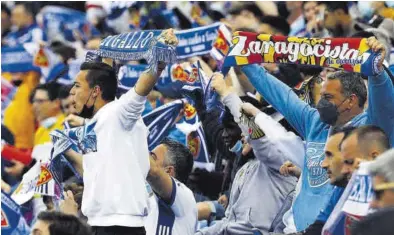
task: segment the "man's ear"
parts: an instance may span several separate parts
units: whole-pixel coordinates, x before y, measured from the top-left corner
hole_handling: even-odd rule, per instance
[[[353,94],[349,97],[349,110],[356,106],[358,106],[359,101],[357,96]]]
[[[101,88],[99,86],[95,86],[93,89],[92,96],[94,98],[98,98],[101,94]]]
[[[175,177],[175,170],[174,166],[168,166],[165,168],[166,174],[167,172],[170,176]]]

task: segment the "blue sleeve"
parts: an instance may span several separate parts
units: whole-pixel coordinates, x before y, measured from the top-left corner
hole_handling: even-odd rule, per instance
[[[388,137],[389,135],[391,145],[394,145],[394,89],[393,84],[391,80],[386,71],[383,71],[380,75],[376,76],[370,76],[368,79],[368,108],[367,112],[369,121],[370,124],[376,125],[383,129]]]
[[[242,67],[242,70],[256,89],[264,98],[270,104],[285,117],[288,122],[296,129],[301,136],[305,138],[308,134],[308,127],[314,119],[319,119],[319,115],[316,109],[314,109],[309,105],[304,102],[293,92],[291,88],[270,74],[263,68],[257,65],[250,65]]]

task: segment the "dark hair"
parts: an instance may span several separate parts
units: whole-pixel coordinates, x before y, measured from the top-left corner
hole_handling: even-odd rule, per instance
[[[118,82],[115,70],[109,65],[105,63],[101,62],[85,62],[80,66],[81,71],[88,70],[86,77],[88,83],[90,88],[92,88],[95,86],[99,86],[102,92],[102,99],[106,101],[110,101],[114,100],[117,92]]]
[[[61,99],[65,99],[69,97],[71,89],[72,89],[73,85],[62,85],[59,90],[59,93],[58,98]]]
[[[342,139],[339,144],[338,148],[341,149],[341,147],[343,143],[356,129],[356,127],[352,126],[344,126],[342,127],[334,127],[331,132],[330,135],[331,136],[341,133],[345,134],[344,135]]]
[[[286,19],[282,17],[278,16],[271,16],[267,15],[269,16],[264,16],[260,18],[260,23],[264,23],[269,25],[275,29],[275,31],[279,31],[280,32],[284,35],[288,35],[290,32],[290,26]]]
[[[300,64],[298,65],[297,65],[301,73],[302,73],[307,76],[318,76],[322,71],[323,70],[322,67],[313,65],[306,65]]]
[[[86,224],[85,224],[76,217],[75,216],[53,211],[52,212],[44,211],[38,215],[38,219],[49,223],[49,231],[51,235],[91,235],[92,233],[90,227]]]
[[[35,87],[30,96],[30,102],[33,102],[34,97],[37,90],[44,90],[47,92],[49,100],[53,101],[59,98],[59,92],[61,85],[58,84],[54,82],[50,82],[48,83],[40,84]]]
[[[326,3],[326,6],[327,4],[326,10],[330,12],[333,12],[337,10],[343,10],[345,14],[349,14],[348,2],[339,1],[331,2],[332,1]]]
[[[331,136],[341,133],[344,133],[344,138],[342,139],[344,139],[349,136],[349,134],[355,130],[356,130],[356,127],[348,125],[349,126],[338,127],[334,127],[330,133],[330,137]]]
[[[364,146],[377,143],[381,147],[383,151],[390,149],[390,142],[388,137],[384,131],[379,127],[374,125],[365,125],[367,126],[362,126],[356,129],[357,136],[358,140],[360,146]]]
[[[359,108],[363,108],[365,103],[367,99],[367,91],[362,77],[361,74],[357,73],[350,72],[344,71],[337,71],[327,76],[327,79],[332,80],[338,79],[341,83],[342,87],[342,93],[345,97],[349,97],[350,95],[354,94],[358,97],[359,103]]]
[[[231,15],[239,15],[243,10],[248,11],[252,13],[253,13],[256,18],[260,18],[264,16],[264,14],[257,5],[253,2],[247,2],[243,3],[239,6],[232,9],[230,9],[228,13]]]
[[[191,173],[194,161],[193,156],[189,149],[184,145],[176,141],[172,140],[168,138],[164,138],[161,142],[161,144],[164,144],[167,148],[166,161],[170,163],[169,164],[174,166],[175,167],[175,171],[176,179],[182,182],[182,183],[186,183],[190,173]]]
[[[61,56],[63,60],[63,63],[67,64],[67,61],[72,58],[76,59],[76,49],[63,43],[64,42],[57,41],[55,41],[51,43],[50,48],[53,52]]]
[[[5,12],[9,17],[11,14],[11,12],[9,8],[3,3],[1,3],[1,11]]]

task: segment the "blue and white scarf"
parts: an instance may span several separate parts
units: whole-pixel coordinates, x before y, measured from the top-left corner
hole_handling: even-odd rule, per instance
[[[30,229],[21,213],[21,209],[19,205],[14,201],[8,195],[2,191],[1,194],[1,233],[4,235],[25,235],[30,233]]]
[[[113,36],[109,36],[101,42],[99,50],[96,51],[98,56],[123,61],[132,61],[144,59],[147,60],[153,71],[157,71],[157,63],[160,61],[168,64],[176,62],[176,54],[175,49],[171,46],[164,44],[159,37],[162,31],[156,30],[150,31],[139,31],[121,34]]]
[[[170,130],[175,124],[176,119],[184,106],[185,99],[179,99],[181,100],[176,100],[172,102],[168,103],[153,110],[149,113],[143,116],[143,120],[145,124],[149,129],[148,144],[149,150],[151,150],[160,143],[161,140],[169,134]]]
[[[36,71],[40,71],[39,67],[33,66],[33,56],[32,56],[27,52],[23,46],[19,46],[21,47],[1,47],[1,66],[2,72],[7,72],[14,73],[21,72]]]

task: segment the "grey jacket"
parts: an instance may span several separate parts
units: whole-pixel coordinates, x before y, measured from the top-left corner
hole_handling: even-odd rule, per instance
[[[277,215],[287,195],[295,188],[296,182],[296,177],[284,177],[279,172],[280,166],[287,160],[295,162],[301,157],[298,156],[304,156],[304,146],[302,140],[292,132],[287,132],[280,124],[264,113],[260,113],[255,117],[255,122],[266,135],[262,138],[253,140],[249,139],[249,144],[252,146],[256,159],[248,162],[238,171],[232,185],[229,204],[225,214],[225,218],[218,222],[213,226],[201,229],[196,234],[210,235],[243,234],[268,234],[268,231],[274,219]],[[248,135],[248,128],[240,123],[240,109],[242,102],[236,94],[231,94],[223,99],[223,103],[229,108],[236,122],[238,122],[245,135]]]

